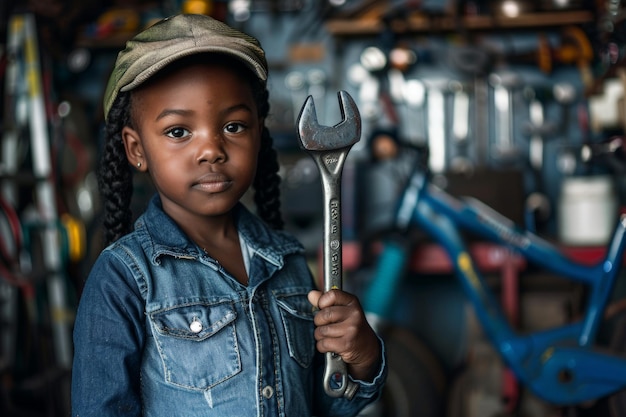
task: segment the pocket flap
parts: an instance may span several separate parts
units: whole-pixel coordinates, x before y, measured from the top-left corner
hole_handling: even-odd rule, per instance
[[[236,319],[236,313],[231,301],[213,304],[194,304],[181,306],[157,311],[149,314],[158,332],[164,335],[189,339],[202,340],[214,334],[227,325]]]
[[[281,309],[298,318],[306,320],[313,320],[314,315],[313,312],[313,307],[308,300],[305,295],[299,294],[292,294],[290,295],[277,295],[277,304]]]

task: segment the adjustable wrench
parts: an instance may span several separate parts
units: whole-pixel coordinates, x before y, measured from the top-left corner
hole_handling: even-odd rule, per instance
[[[361,118],[356,104],[347,92],[339,91],[338,96],[342,118],[341,122],[332,127],[320,126],[318,122],[313,97],[309,95],[302,108],[297,122],[300,147],[310,154],[318,166],[322,182],[324,197],[323,278],[324,276],[324,292],[342,288],[341,188],[341,176],[344,162],[351,147],[361,139]],[[351,400],[359,386],[348,379],[347,366],[339,355],[331,352],[326,354],[326,364],[323,381],[326,393],[332,397],[345,397]]]

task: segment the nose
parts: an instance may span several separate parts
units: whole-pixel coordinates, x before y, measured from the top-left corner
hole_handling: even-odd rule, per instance
[[[208,162],[209,163],[218,163],[226,161],[226,155],[223,138],[218,134],[209,134],[204,137],[200,137],[198,141],[197,158],[198,163]]]

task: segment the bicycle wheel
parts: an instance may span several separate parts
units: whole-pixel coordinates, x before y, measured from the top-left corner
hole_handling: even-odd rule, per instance
[[[385,330],[382,336],[385,342],[389,369],[388,378],[380,400],[363,411],[359,416],[376,417],[442,417],[443,399],[445,394],[446,378],[444,370],[439,360],[433,353],[420,339],[407,329],[393,326]]]

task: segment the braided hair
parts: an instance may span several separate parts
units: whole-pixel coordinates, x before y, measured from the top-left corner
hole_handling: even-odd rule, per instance
[[[133,172],[127,160],[121,133],[124,126],[131,126],[131,92],[120,92],[109,112],[105,127],[105,141],[98,173],[98,183],[103,200],[104,216],[103,220],[105,245],[112,243],[131,231],[133,218],[131,208],[133,189]],[[273,140],[267,127],[263,125],[256,173],[252,186],[254,190],[253,200],[256,206],[258,216],[272,228],[278,230],[282,229],[284,225],[280,208],[280,182],[278,156],[273,144]],[[245,74],[249,79],[258,110],[258,116],[266,120],[270,110],[269,92],[264,84],[248,70],[244,69],[241,73]],[[232,63],[243,68],[237,61]]]
[[[276,150],[273,146],[273,140],[267,127],[264,124],[261,135],[261,141],[255,178],[252,185],[254,190],[254,200],[259,217],[263,220],[271,227],[277,230],[283,229],[284,224],[281,213],[280,192],[280,185],[281,179],[278,173],[280,167]],[[270,109],[269,100],[269,91],[254,77],[253,82],[256,102],[259,114],[266,121]]]
[[[123,127],[130,124],[130,93],[120,93],[109,112],[105,129],[105,141],[98,173],[98,184],[103,200],[104,217],[103,221],[105,246],[112,243],[130,231],[132,220],[131,204],[133,189],[132,171],[126,157],[125,149],[121,133]]]

